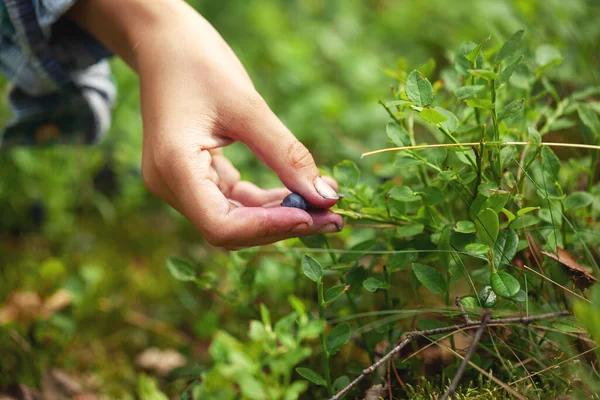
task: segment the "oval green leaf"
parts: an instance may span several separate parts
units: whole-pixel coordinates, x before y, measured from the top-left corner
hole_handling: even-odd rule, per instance
[[[414,263],[412,267],[415,275],[419,281],[424,286],[429,290],[434,293],[439,294],[444,294],[447,289],[447,285],[446,281],[439,271],[431,267],[422,264]]]
[[[326,380],[319,374],[311,369],[303,367],[298,367],[297,369],[296,367],[296,372],[304,378],[314,384],[321,386],[326,386],[327,384]]]
[[[310,279],[315,282],[317,282],[322,279],[323,273],[323,269],[319,262],[313,258],[307,255],[304,255],[302,261],[302,269],[304,274]]]
[[[347,323],[342,323],[333,328],[326,340],[326,346],[327,352],[331,355],[333,355],[342,349],[345,344],[350,340],[351,336],[351,326]]]
[[[496,294],[502,297],[510,298],[518,294],[520,289],[520,284],[518,280],[511,275],[504,271],[492,273],[491,278],[491,284],[492,288]]]

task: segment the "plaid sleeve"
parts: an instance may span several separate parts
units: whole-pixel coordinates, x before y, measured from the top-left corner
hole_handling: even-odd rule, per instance
[[[13,82],[9,95],[9,101],[14,117],[6,126],[0,137],[0,144],[4,147],[14,145],[92,143],[99,140],[109,127],[111,110],[115,102],[116,88],[108,65],[103,59],[110,56],[110,52],[86,32],[62,17],[77,0],[0,0],[0,71]]]

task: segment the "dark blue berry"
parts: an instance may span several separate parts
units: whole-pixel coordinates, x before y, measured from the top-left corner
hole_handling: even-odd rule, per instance
[[[306,211],[309,207],[309,206],[306,200],[300,195],[295,193],[292,193],[287,196],[284,199],[281,205],[284,207],[289,207],[298,208]]]

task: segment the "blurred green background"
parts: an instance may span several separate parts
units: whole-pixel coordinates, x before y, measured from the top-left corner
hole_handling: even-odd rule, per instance
[[[166,257],[181,253],[220,275],[238,273],[243,263],[239,256],[209,248],[185,220],[146,191],[140,174],[142,131],[137,77],[119,59],[111,62],[120,89],[112,127],[104,142],[94,147],[0,150],[0,305],[14,301],[14,292],[28,292],[40,303],[62,287],[72,293],[71,308],[50,318],[23,317],[21,322],[0,326],[0,385],[16,381],[35,385],[45,368],[60,367],[83,377],[113,396],[123,396],[133,390],[139,370],[133,357],[151,345],[176,347],[191,360],[207,361],[206,346],[216,327],[242,333],[252,312],[245,306],[225,306],[216,299],[175,283],[164,266]],[[551,77],[563,91],[600,82],[600,2],[595,0],[360,0],[247,0],[243,2],[192,0],[188,1],[212,23],[234,49],[272,109],[308,147],[324,170],[345,158],[356,160],[365,171],[373,167],[374,160],[359,160],[361,151],[383,147],[387,141],[384,128],[388,117],[376,101],[390,97],[389,85],[395,81],[385,70],[394,70],[400,56],[411,70],[432,60],[440,67],[451,63],[447,49],[454,49],[465,41],[480,41],[492,34],[493,45],[499,45],[518,29],[526,29],[525,39],[532,48],[548,43],[558,48],[566,59]],[[271,255],[257,263],[255,281],[262,300],[274,302],[300,290],[291,261]],[[265,186],[278,186],[277,179],[241,145],[236,144],[225,150],[245,178]],[[11,118],[6,103],[7,82],[0,82],[0,125]],[[178,383],[166,383],[168,392],[182,389]],[[281,244],[270,247],[273,253],[284,250]],[[21,347],[15,335],[30,345]],[[251,304],[257,295],[245,299]]]

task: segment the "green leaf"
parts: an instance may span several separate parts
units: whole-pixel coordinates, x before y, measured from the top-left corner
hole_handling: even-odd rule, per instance
[[[444,294],[447,289],[447,284],[445,279],[438,270],[423,264],[414,263],[412,267],[414,273],[419,281],[424,286],[429,290],[434,293],[439,294]]]
[[[414,103],[419,106],[427,106],[431,104],[433,100],[433,89],[431,84],[427,78],[421,78],[421,74],[416,70],[411,72],[407,79],[406,86],[406,92],[408,99]]]
[[[141,398],[147,400],[168,400],[168,398],[158,387],[156,380],[144,374],[140,374],[138,380],[138,393]]]
[[[405,225],[396,229],[396,235],[400,237],[412,237],[422,233],[424,230],[424,225],[420,223],[410,223],[412,224]]]
[[[469,98],[473,96],[485,88],[485,86],[483,85],[468,85],[459,88],[455,90],[455,95],[456,95],[458,99],[463,100]]]
[[[459,121],[457,117],[451,112],[441,107],[435,107],[434,110],[447,119],[439,124],[449,132],[454,133],[458,129]]]
[[[580,103],[577,108],[579,118],[581,119],[582,123],[590,129],[595,136],[600,136],[600,121],[597,114],[594,111],[589,105],[584,103]]]
[[[513,101],[504,107],[502,111],[498,115],[498,122],[499,122],[505,119],[512,119],[519,116],[523,110],[524,99],[518,99]]]
[[[418,254],[415,250],[415,252],[408,252],[398,253],[393,255],[388,259],[387,266],[390,271],[396,271],[401,270],[405,268],[413,262],[417,260]]]
[[[489,70],[481,69],[469,69],[468,71],[470,75],[490,81],[496,80],[498,79],[498,75],[494,72]]]
[[[523,59],[524,57],[525,56],[520,56],[519,58],[512,63],[508,65],[500,72],[499,77],[499,83],[502,84],[508,82],[510,78]]]
[[[343,295],[343,294],[346,290],[346,286],[344,285],[339,285],[331,287],[326,291],[324,300],[326,304],[332,303],[333,302]]]
[[[531,215],[524,215],[520,217],[519,217],[510,224],[511,228],[516,229],[514,230],[521,229],[527,227],[532,226],[540,222],[540,220],[538,217]]]
[[[519,238],[515,231],[511,229],[502,229],[499,233],[494,246],[494,266],[497,268],[504,264],[509,265],[511,264],[513,259],[516,254],[519,242]]]
[[[176,280],[181,281],[195,281],[197,277],[196,271],[194,266],[188,261],[180,258],[175,257],[171,257],[167,259],[167,266],[171,274]]]
[[[511,299],[514,301],[521,303],[523,303],[527,301],[527,293],[523,290],[519,290],[519,292]]]
[[[323,269],[320,263],[316,260],[310,256],[304,254],[302,261],[302,269],[304,274],[310,279],[315,282],[320,281],[323,276]]]
[[[432,206],[443,203],[445,200],[445,194],[438,188],[434,186],[428,186],[421,195],[424,204],[428,206]]]
[[[553,151],[547,146],[543,146],[541,152],[542,160],[542,164],[544,171],[548,173],[552,176],[555,181],[558,181],[559,173],[561,165],[560,166],[560,161]]]
[[[389,191],[388,196],[393,199],[401,202],[414,201],[419,200],[419,197],[414,193],[410,187],[406,186],[396,186]]]
[[[352,188],[356,186],[360,177],[360,171],[354,162],[348,160],[344,160],[335,166],[333,172],[334,177],[340,185]]]
[[[378,279],[373,277],[370,277],[363,281],[363,288],[364,288],[368,291],[373,293],[379,289],[388,289],[391,287],[389,284]]]
[[[567,210],[571,211],[582,208],[586,207],[593,203],[595,197],[589,192],[578,191],[573,193],[566,197],[565,202],[565,206]]]
[[[350,248],[351,252],[345,253],[340,257],[339,262],[342,264],[358,260],[362,257],[370,250],[375,246],[376,242],[373,240],[367,240],[369,241],[362,242]]]
[[[516,219],[516,216],[510,211],[505,208],[502,208],[501,212],[506,216],[508,220],[508,224],[510,225],[510,223]]]
[[[475,61],[479,55],[483,47],[491,38],[491,36],[488,36],[487,38],[474,48],[466,55],[465,54],[465,58],[471,62]]]
[[[299,238],[304,245],[308,248],[325,248],[327,244],[326,237],[322,234],[318,234],[316,235],[308,236]]]
[[[454,231],[461,233],[467,234],[470,233],[475,233],[476,231],[475,225],[473,222],[469,221],[458,221],[454,227]]]
[[[506,42],[504,44],[500,50],[496,55],[496,62],[500,62],[511,57],[520,49],[522,37],[524,33],[524,30],[519,30]]]
[[[398,147],[409,146],[411,145],[410,135],[400,126],[394,121],[390,121],[387,125],[386,130],[387,135],[390,140]]]
[[[461,301],[465,309],[476,309],[480,308],[478,299],[474,296],[466,296],[461,298]]]
[[[563,58],[560,52],[556,47],[546,44],[538,47],[535,52],[535,58],[536,64],[540,67],[544,67],[555,64],[560,62]]]
[[[491,284],[492,288],[496,294],[502,297],[510,298],[518,294],[520,288],[520,284],[518,280],[511,275],[504,271],[498,272],[493,272],[491,276]]]
[[[517,218],[522,216],[526,214],[540,209],[540,207],[525,207],[517,211],[516,216]]]
[[[326,340],[326,348],[329,354],[333,355],[340,351],[343,347],[351,338],[351,326],[347,323],[343,323],[334,327],[331,331]]]
[[[413,158],[409,156],[402,155],[398,155],[394,163],[394,167],[403,168],[411,166],[423,164],[423,161],[418,159]]]
[[[304,378],[314,384],[321,386],[326,386],[327,384],[326,380],[319,374],[311,369],[303,367],[298,367],[297,369],[296,367],[296,372]]]
[[[337,378],[333,383],[333,387],[336,392],[338,392],[345,388],[350,384],[350,380],[348,376],[344,375]]]
[[[487,255],[489,252],[490,247],[487,245],[480,243],[469,243],[464,247],[464,251],[468,253],[476,256],[480,256]]]
[[[534,128],[530,127],[529,126],[528,131],[529,142],[537,146],[541,146],[542,141],[540,133]]]
[[[262,321],[264,325],[270,329],[271,323],[270,311],[264,303],[261,303],[260,308],[260,312]]]
[[[478,213],[475,220],[476,232],[477,237],[481,242],[490,246],[493,246],[495,242],[498,235],[499,229],[499,223],[498,216],[491,208],[486,208]]]
[[[488,99],[468,99],[464,102],[470,107],[484,109],[489,110],[493,110],[494,108],[494,104]]]
[[[440,113],[437,111],[433,109],[428,108],[424,108],[419,114],[425,121],[435,124],[438,124],[447,121],[446,117],[445,117]]]

